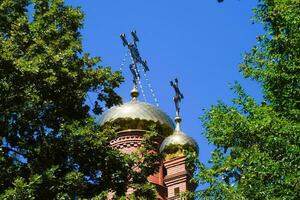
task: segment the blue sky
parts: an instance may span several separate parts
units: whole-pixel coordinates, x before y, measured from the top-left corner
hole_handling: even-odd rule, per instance
[[[172,99],[174,93],[168,82],[176,77],[180,80],[180,86],[184,96],[181,106],[181,114],[183,119],[182,128],[186,133],[195,138],[199,146],[201,161],[207,162],[213,148],[202,134],[204,130],[199,118],[203,113],[202,109],[206,109],[220,100],[229,103],[234,96],[228,85],[236,80],[240,82],[249,94],[260,100],[261,96],[261,90],[255,82],[243,79],[242,75],[238,72],[238,65],[242,60],[244,53],[250,50],[256,43],[255,37],[262,32],[261,25],[252,24],[251,17],[253,16],[252,9],[256,6],[257,1],[248,1],[228,0],[221,4],[214,0],[191,0],[187,1],[177,0],[126,0],[88,0],[67,0],[66,2],[74,6],[80,6],[85,13],[85,24],[82,30],[84,50],[92,55],[102,57],[102,66],[110,66],[115,70],[119,70],[126,51],[121,42],[119,35],[125,33],[130,36],[130,30],[137,30],[140,41],[138,45],[143,58],[147,59],[150,69],[148,76],[160,104],[160,108],[173,118],[175,114],[175,109]],[[129,92],[132,86],[131,75],[127,66],[130,62],[127,60],[123,73],[126,80],[124,84],[117,90],[126,102],[130,99]],[[149,104],[154,102],[146,83],[144,85]]]

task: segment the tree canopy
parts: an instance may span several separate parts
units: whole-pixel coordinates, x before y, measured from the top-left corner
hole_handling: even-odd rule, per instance
[[[108,67],[99,66],[100,59],[83,52],[80,30],[82,28],[84,15],[80,9],[65,5],[64,0],[0,0],[0,171],[0,199],[72,199],[76,198],[83,199],[105,199],[108,191],[112,191],[119,198],[125,195],[128,184],[132,184],[137,189],[135,194],[141,198],[146,195],[155,195],[153,187],[146,183],[146,177],[158,168],[149,169],[147,162],[155,163],[159,156],[150,155],[145,157],[145,162],[140,166],[141,172],[137,178],[137,172],[132,170],[141,155],[125,155],[109,146],[109,142],[117,135],[112,127],[100,130],[91,114],[91,109],[96,114],[102,113],[103,107],[110,107],[121,102],[121,98],[114,91],[123,80],[119,72],[114,72]],[[156,147],[153,139],[158,136],[154,124],[152,129],[146,133],[144,149],[140,149],[139,153],[151,150]],[[88,92],[95,92],[99,94],[92,108],[85,103]]]
[[[264,102],[259,103],[245,92],[237,82],[232,89],[238,95],[233,101],[233,105],[227,105],[221,102],[207,110],[203,118],[205,129],[205,135],[211,143],[217,147],[212,153],[209,168],[202,163],[198,163],[199,171],[194,180],[204,186],[193,195],[201,199],[255,199],[259,200],[266,199],[300,199],[300,79],[300,0],[261,0],[254,10],[256,22],[263,24],[265,34],[256,37],[258,44],[252,48],[250,52],[246,54],[243,62],[240,66],[240,70],[245,77],[257,81],[262,86],[264,97]]]

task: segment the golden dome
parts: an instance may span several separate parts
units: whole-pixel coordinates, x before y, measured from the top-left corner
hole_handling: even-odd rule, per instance
[[[176,116],[175,120],[176,124],[176,128],[172,135],[169,136],[164,139],[160,147],[160,152],[162,153],[170,146],[188,146],[190,147],[197,152],[198,152],[198,146],[195,140],[181,131],[180,125],[181,119],[179,116]]]
[[[123,118],[139,119],[152,121],[157,122],[159,122],[168,126],[173,129],[175,128],[174,124],[169,116],[164,112],[157,107],[153,105],[143,102],[138,101],[137,99],[136,99],[131,100],[131,101],[118,106],[115,106],[111,108],[102,114],[99,121],[99,125],[103,125],[107,122],[111,122],[117,119]]]
[[[194,139],[190,137],[183,132],[181,131],[175,130],[175,132],[171,135],[166,138],[165,138],[160,147],[160,152],[164,152],[165,149],[169,146],[174,145],[178,145],[183,146],[188,145],[192,147],[195,151],[198,151],[198,146]]]

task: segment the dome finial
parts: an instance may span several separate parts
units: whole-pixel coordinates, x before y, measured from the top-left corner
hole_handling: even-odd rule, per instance
[[[139,93],[137,88],[136,83],[137,82],[133,81],[133,90],[132,88],[130,95],[131,93],[132,101],[136,101],[139,95]]]
[[[182,120],[181,117],[177,116],[176,115],[175,120],[176,126],[175,131],[180,132],[181,130],[180,124]]]
[[[180,105],[179,105],[181,101],[184,97],[179,88],[178,80],[176,77],[173,83],[173,81],[170,81],[171,86],[174,88],[175,92],[175,96],[173,98],[175,104],[176,110],[176,115],[175,119],[176,125],[176,129],[174,130],[179,131],[180,131],[180,123],[182,120],[180,116]]]

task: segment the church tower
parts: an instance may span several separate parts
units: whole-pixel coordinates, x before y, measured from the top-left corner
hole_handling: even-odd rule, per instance
[[[183,98],[183,96],[180,91],[177,78],[175,81],[171,83],[175,91],[174,99],[176,110],[176,118],[175,116],[176,127],[173,134],[164,139],[160,147],[160,153],[164,154],[164,159],[163,166],[166,172],[164,175],[164,183],[167,189],[167,199],[170,200],[180,199],[180,193],[188,191],[192,191],[195,189],[195,185],[190,182],[193,172],[193,160],[188,160],[187,156],[189,153],[191,157],[197,156],[198,150],[197,142],[193,139],[181,131],[181,127],[180,125],[181,121],[180,112],[180,106],[179,104]]]
[[[143,135],[147,132],[147,127],[137,127],[134,122],[148,121],[152,122],[156,122],[162,125],[167,132],[168,133],[160,133],[160,135],[170,135],[175,126],[170,117],[166,113],[162,111],[157,107],[148,103],[139,101],[138,98],[139,94],[135,85],[131,93],[132,100],[119,106],[113,107],[104,113],[100,118],[99,125],[102,126],[107,123],[111,123],[118,122],[126,123],[118,132],[118,137],[111,142],[111,146],[119,150],[123,153],[128,154],[135,152],[142,145]],[[164,170],[162,164],[158,172],[148,177],[148,181],[156,186],[158,195],[158,199],[163,200],[167,199],[167,189],[164,183]],[[132,189],[128,187],[128,194],[132,193]],[[158,148],[156,153],[160,153]],[[157,141],[161,143],[163,141]]]
[[[137,89],[137,82],[140,78],[138,66],[143,67],[144,72],[149,71],[146,61],[141,59],[141,58],[136,45],[137,39],[136,32],[132,32],[134,43],[128,43],[124,34],[121,35],[124,46],[128,46],[129,52],[132,59],[132,64],[130,64],[130,69],[133,75],[133,88],[131,92],[131,101],[111,108],[102,114],[98,125],[103,126],[107,123],[114,124],[119,127],[117,135],[117,138],[111,141],[111,146],[126,154],[130,154],[138,150],[138,148],[142,146],[143,137],[147,130],[147,127],[140,126],[138,122],[152,122],[157,123],[163,127],[164,132],[159,134],[163,137],[161,141],[156,141],[160,144],[160,149],[157,149],[156,153],[161,153],[164,157],[158,172],[148,177],[148,181],[156,187],[158,196],[157,199],[164,200],[173,200],[180,199],[180,193],[193,190],[194,186],[190,182],[192,175],[192,170],[187,157],[188,153],[197,154],[198,150],[198,146],[194,140],[181,131],[180,125],[181,119],[179,115],[179,104],[183,96],[179,91],[177,78],[175,83],[171,82],[176,94],[174,100],[176,107],[176,119],[175,117],[176,127],[170,117],[156,106],[150,104],[145,102],[139,101],[139,93]],[[127,194],[133,193],[133,188],[128,188]]]

